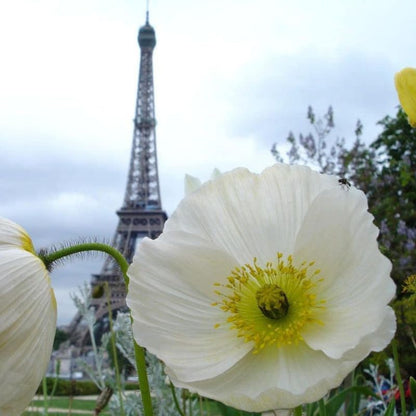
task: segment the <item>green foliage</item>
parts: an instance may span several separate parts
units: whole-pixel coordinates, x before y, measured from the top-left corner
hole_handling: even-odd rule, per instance
[[[380,241],[393,264],[393,277],[397,283],[401,284],[407,277],[415,271],[415,259],[413,255],[416,224],[416,129],[411,128],[403,111],[399,108],[396,117],[385,116],[379,123],[383,128],[382,134],[369,146],[376,151],[379,168],[378,176],[374,182],[369,197],[369,204],[377,223],[384,228]]]
[[[409,381],[410,385],[410,388],[411,398],[413,406],[414,407],[416,408],[416,380],[412,377],[411,376]]]
[[[56,389],[54,395],[57,396],[68,396],[87,395],[92,395],[101,393],[98,388],[93,382],[89,381],[59,379],[57,380]],[[55,382],[55,378],[46,378],[47,387],[48,391],[52,391]],[[40,385],[38,389],[37,394],[42,394],[42,385]]]
[[[395,399],[392,399],[392,400],[389,405],[384,415],[385,416],[393,416],[395,413]]]
[[[326,412],[329,415],[336,415],[343,405],[345,404],[347,408],[346,407],[345,415],[353,415],[357,413],[359,406],[361,397],[377,396],[373,393],[369,387],[359,385],[355,385],[350,387],[341,389],[333,395],[328,400],[325,404]]]
[[[48,416],[61,416],[65,414],[74,414],[73,410],[78,411],[82,410],[87,412],[84,414],[91,414],[95,408],[96,404],[95,400],[78,399],[71,397],[60,397],[51,399],[49,404],[50,408],[47,413]],[[42,416],[45,414],[42,409],[44,404],[43,400],[32,400],[30,406],[39,409],[31,412],[25,411],[22,416]],[[110,414],[105,411],[100,413],[101,416],[107,416]],[[63,409],[59,412],[55,412],[50,410],[51,409]],[[63,411],[67,410],[67,412]]]
[[[57,328],[56,331],[53,346],[53,350],[58,350],[61,343],[65,342],[69,338],[69,334],[68,333]]]
[[[124,385],[124,390],[131,391],[132,391],[138,390],[138,382],[126,382]]]
[[[402,297],[394,301],[392,305],[396,313],[398,328],[399,347],[401,366],[407,370],[407,373],[414,374],[414,367],[416,344],[414,329],[416,326],[416,309],[415,300],[409,296],[407,297]],[[406,379],[409,374],[404,374]]]
[[[217,407],[220,412],[222,416],[253,416],[260,415],[260,413],[252,413],[246,412],[230,407],[227,406],[219,402],[217,402]]]
[[[95,406],[95,400],[85,400],[83,399],[77,400],[70,397],[60,397],[58,398],[51,399],[50,404],[50,408],[60,408],[67,409],[70,407],[75,410],[94,410]],[[43,407],[43,400],[32,400],[31,405],[38,407]]]
[[[114,354],[113,349],[111,343],[111,339],[110,337],[110,341],[107,345],[106,348],[111,368],[115,368],[115,361],[117,360],[118,365],[120,373],[123,374],[133,374],[135,370],[133,366],[125,355],[118,349],[116,349],[116,357],[114,357]]]
[[[339,414],[338,412],[346,416],[353,416],[359,414],[361,400],[370,397],[379,398],[366,384],[365,386],[363,377],[352,374],[350,378],[344,382],[344,385],[330,392],[329,396],[316,402],[305,405],[305,412],[306,416],[322,416],[326,415],[331,416]]]

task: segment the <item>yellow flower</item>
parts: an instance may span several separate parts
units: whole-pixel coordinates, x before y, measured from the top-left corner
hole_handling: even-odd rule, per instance
[[[380,351],[389,343],[395,331],[395,316],[388,304],[395,292],[395,286],[390,277],[391,264],[379,251],[376,240],[378,232],[368,211],[365,195],[353,187],[341,186],[336,177],[317,173],[306,167],[278,164],[259,174],[254,174],[245,169],[236,169],[204,184],[187,195],[167,222],[163,234],[156,240],[145,239],[140,245],[128,273],[130,280],[127,302],[132,312],[134,336],[137,342],[159,357],[166,365],[167,374],[174,384],[243,410],[261,412],[273,409],[288,409],[322,398],[330,389],[339,385],[347,374],[372,351]]]
[[[395,85],[401,105],[406,114],[407,114],[409,123],[412,127],[416,128],[416,69],[407,67],[402,70],[395,75]]]
[[[0,218],[0,376],[0,416],[7,416],[20,415],[32,399],[46,371],[50,358],[56,326],[56,303],[54,294],[51,288],[49,275],[43,263],[36,254],[30,238],[23,228],[5,218]]]

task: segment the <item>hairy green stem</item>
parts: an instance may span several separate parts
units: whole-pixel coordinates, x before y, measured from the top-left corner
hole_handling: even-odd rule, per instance
[[[97,251],[104,252],[113,257],[118,264],[122,272],[126,287],[128,289],[129,280],[127,273],[129,265],[125,258],[119,251],[112,247],[101,243],[85,243],[83,244],[79,244],[46,254],[40,256],[46,267],[49,268],[56,261],[68,256],[77,254],[82,252],[93,251]],[[141,347],[134,341],[134,346],[139,384],[144,410],[144,416],[153,416],[153,411],[149,385],[146,371],[146,367],[144,349]]]
[[[397,383],[399,388],[400,396],[401,410],[401,414],[404,416],[407,414],[406,410],[405,393],[401,376],[400,372],[399,359],[398,353],[397,340],[394,338],[391,343],[392,347],[394,361],[395,369],[395,374]]]
[[[128,283],[127,268],[128,270],[129,265],[123,255],[119,251],[114,248],[110,246],[105,244],[92,242],[93,243],[84,243],[78,244],[68,247],[63,248],[51,253],[45,254],[40,254],[40,258],[44,263],[47,269],[55,262],[65,257],[77,254],[84,252],[93,251],[97,251],[104,252],[108,254],[114,258],[118,264],[123,274],[123,277],[127,287]]]

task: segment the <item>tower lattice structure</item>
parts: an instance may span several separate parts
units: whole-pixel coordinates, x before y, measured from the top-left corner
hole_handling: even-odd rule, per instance
[[[154,238],[158,237],[162,231],[167,215],[162,208],[158,173],[155,128],[156,127],[154,97],[153,68],[152,56],[156,43],[155,32],[149,21],[147,12],[146,24],[139,29],[138,40],[141,52],[132,147],[126,188],[123,205],[117,212],[119,219],[112,243],[113,247],[122,253],[128,262],[132,262],[136,247],[140,240],[145,237]],[[110,256],[105,261],[100,273],[93,276],[91,284],[93,292],[96,287],[108,285],[110,296],[110,303],[112,312],[127,309],[126,302],[126,289],[120,269]],[[108,318],[109,308],[106,296],[92,300],[99,328],[96,332],[105,332],[108,328]],[[74,344],[85,345],[86,333],[82,334],[76,328],[80,322],[81,318],[78,314],[71,323],[69,331]]]

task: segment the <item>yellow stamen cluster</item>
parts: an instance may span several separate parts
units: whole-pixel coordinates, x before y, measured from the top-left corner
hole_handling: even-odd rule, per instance
[[[324,305],[325,301],[317,297],[317,287],[322,280],[317,277],[319,270],[310,271],[314,263],[303,263],[298,267],[294,267],[292,256],[288,256],[286,261],[282,259],[284,255],[277,253],[277,263],[268,262],[264,268],[260,267],[255,257],[252,265],[248,264],[241,267],[236,267],[227,278],[227,284],[216,283],[215,286],[222,288],[214,292],[222,299],[212,305],[219,306],[228,316],[225,321],[237,332],[237,336],[244,338],[245,342],[250,342],[254,344],[253,352],[257,353],[265,347],[295,344],[303,340],[301,333],[305,326],[314,323],[322,324],[318,316]],[[271,316],[264,312],[263,303],[269,310],[275,309]],[[275,303],[278,298],[283,300],[281,304]],[[286,312],[279,314],[279,310]],[[267,304],[268,300],[273,302]],[[214,326],[219,327],[221,323]]]

